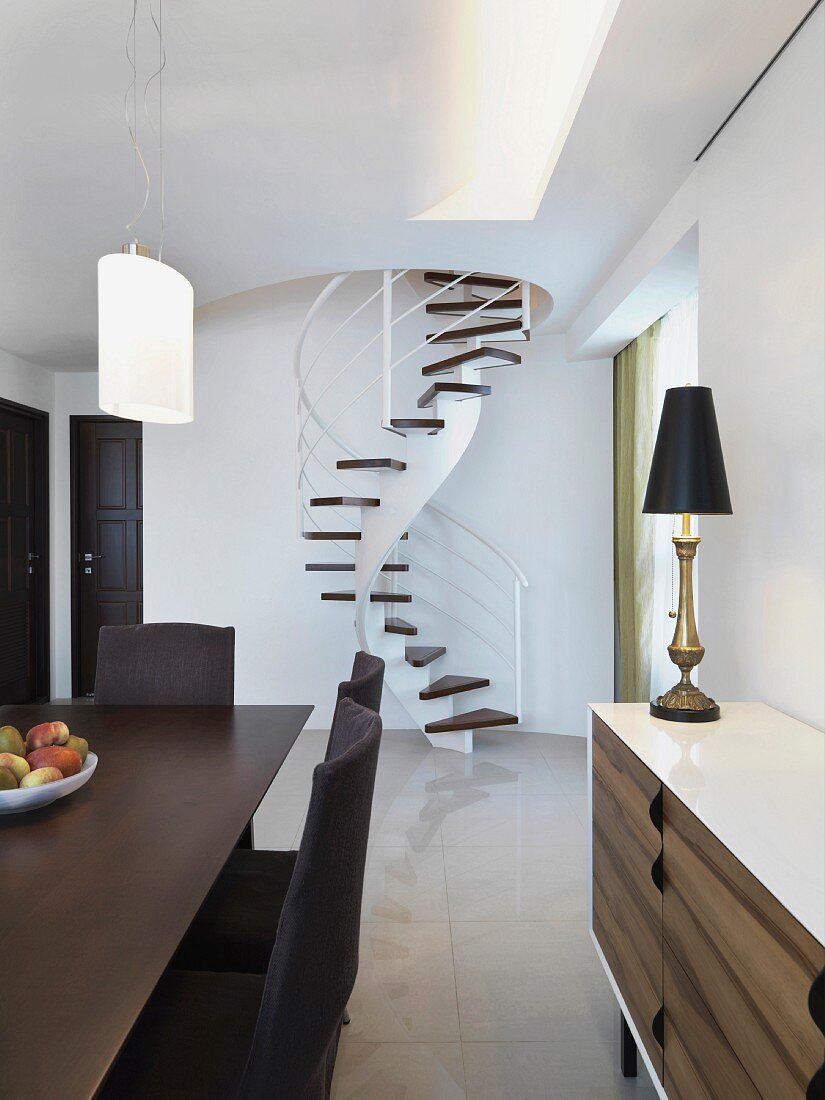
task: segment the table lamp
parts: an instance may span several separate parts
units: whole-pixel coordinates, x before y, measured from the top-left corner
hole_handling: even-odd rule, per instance
[[[695,622],[693,590],[693,562],[701,538],[691,534],[691,514],[732,514],[732,510],[711,388],[690,385],[666,390],[643,508],[644,513],[681,515],[681,533],[672,538],[679,564],[679,597],[677,621],[672,642],[668,647],[669,657],[682,673],[679,683],[649,704],[651,715],[671,721],[704,722],[717,720],[720,716],[719,705],[691,683],[691,670],[701,662],[705,651],[699,640]]]

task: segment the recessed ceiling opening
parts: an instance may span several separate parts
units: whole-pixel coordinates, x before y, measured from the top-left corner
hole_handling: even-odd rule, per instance
[[[467,100],[459,114],[473,130],[472,158],[464,185],[416,217],[422,220],[533,220],[579,107],[620,0],[513,0],[505,5],[499,0],[478,0],[473,42],[475,50],[475,79],[469,82]]]

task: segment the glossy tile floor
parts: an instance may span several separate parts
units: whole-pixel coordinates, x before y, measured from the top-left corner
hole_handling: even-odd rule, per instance
[[[333,1090],[333,1100],[613,1100],[625,1097],[654,1100],[655,1094],[642,1066],[635,1082],[619,1076],[619,1013],[586,928],[586,745],[581,739],[530,734],[479,733],[472,757],[432,747],[419,731],[384,731],[376,787],[363,903],[360,972],[350,1006],[352,1024],[343,1031]],[[323,758],[327,732],[304,731],[254,819],[257,846],[275,848],[296,846],[300,838],[314,763]]]

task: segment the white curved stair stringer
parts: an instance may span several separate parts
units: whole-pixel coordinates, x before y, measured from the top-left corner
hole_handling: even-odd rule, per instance
[[[387,633],[384,629],[384,610],[381,604],[371,604],[369,598],[383,565],[404,534],[461,458],[472,438],[479,420],[481,402],[476,399],[458,402],[443,402],[437,411],[427,409],[427,414],[444,418],[445,426],[438,435],[412,435],[407,438],[407,470],[399,475],[380,475],[380,508],[362,510],[362,535],[356,549],[355,589],[356,595],[356,630],[360,647],[382,657],[386,663],[385,682],[415,724],[422,730],[435,717],[431,706],[418,695],[430,683],[430,667],[416,668],[405,662],[406,644],[422,644],[421,640]],[[446,747],[448,737],[441,735],[430,739],[433,744]]]

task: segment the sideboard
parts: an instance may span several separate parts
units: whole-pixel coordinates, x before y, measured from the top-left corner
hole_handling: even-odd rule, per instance
[[[762,704],[727,703],[718,722],[702,724],[671,723],[650,717],[646,704],[592,704],[588,744],[591,936],[622,1011],[624,1073],[631,1075],[637,1047],[663,1100],[824,1100],[825,1089],[825,734]]]

